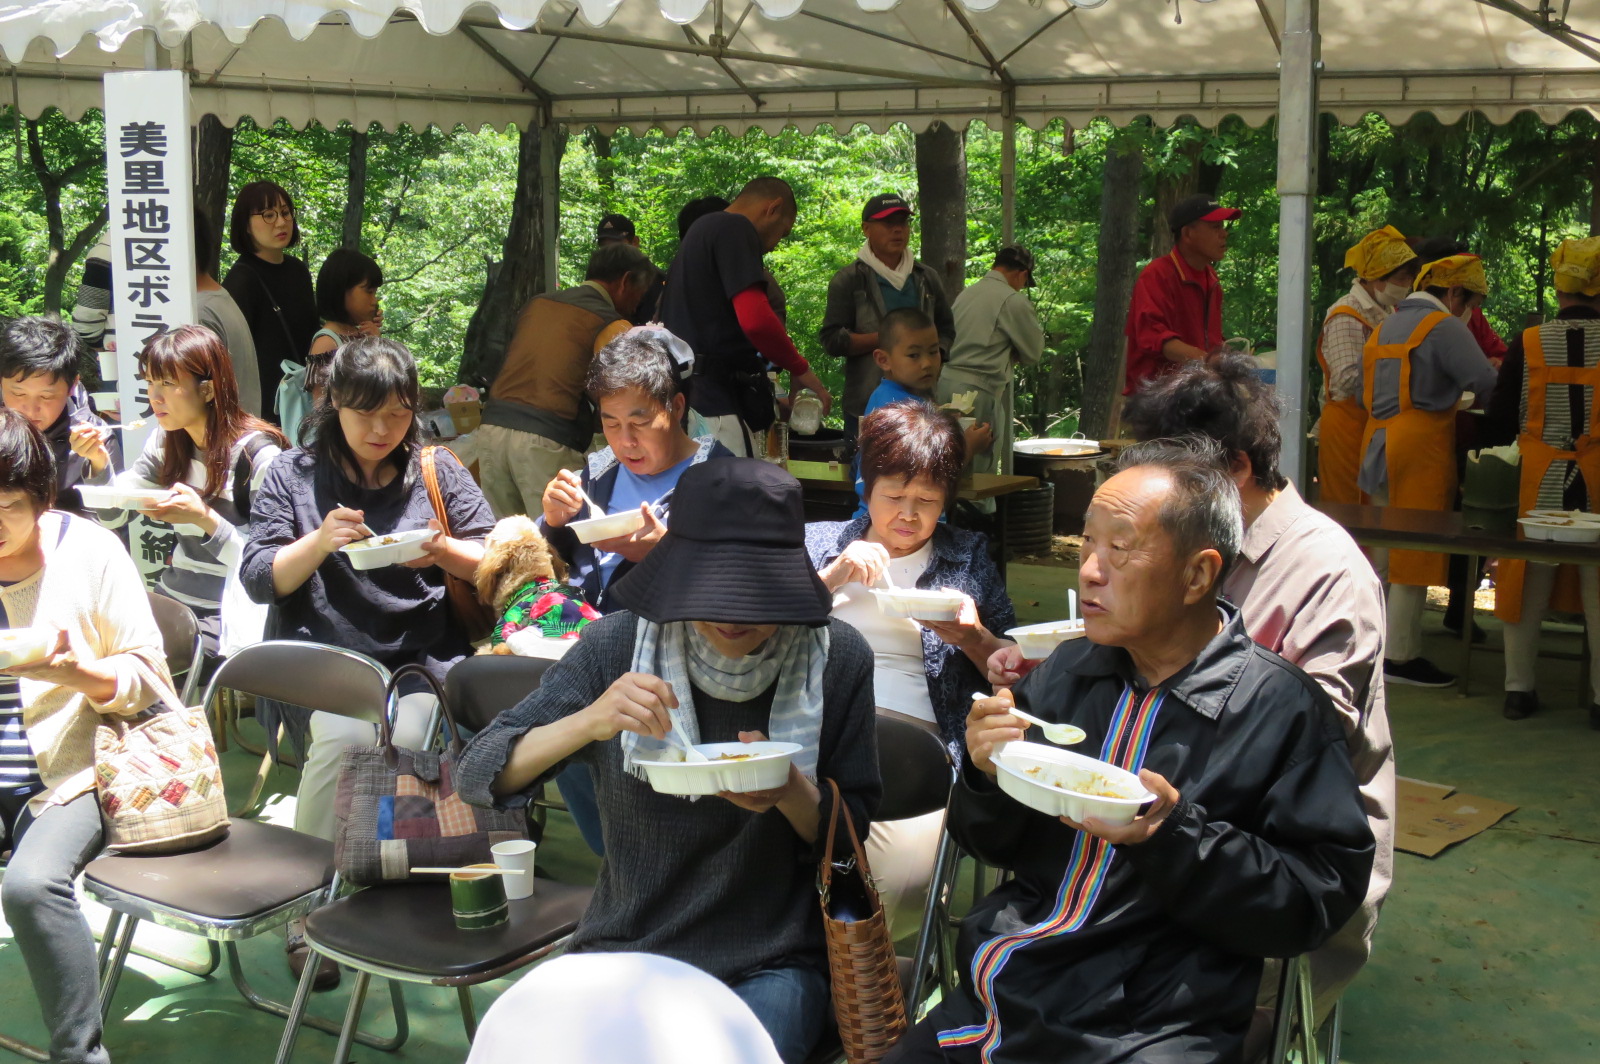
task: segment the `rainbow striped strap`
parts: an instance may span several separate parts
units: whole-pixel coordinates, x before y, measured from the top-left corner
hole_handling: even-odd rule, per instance
[[[996,1008],[995,984],[1008,959],[1017,951],[1035,942],[1075,932],[1087,923],[1108,876],[1115,855],[1113,846],[1104,840],[1080,831],[1075,837],[1070,858],[1051,913],[1045,920],[1020,931],[993,938],[978,949],[972,964],[972,985],[985,1014],[985,1022],[940,1032],[937,1038],[942,1049],[980,1044],[982,1064],[993,1064],[993,1054],[1001,1042],[1001,1027]],[[1137,773],[1143,764],[1165,691],[1156,687],[1140,698],[1129,683],[1120,697],[1101,750],[1100,759]]]

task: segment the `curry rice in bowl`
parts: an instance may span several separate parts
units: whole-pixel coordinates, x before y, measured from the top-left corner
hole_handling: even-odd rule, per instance
[[[788,777],[792,756],[801,749],[800,744],[762,741],[750,743],[733,742],[696,744],[694,748],[709,760],[703,762],[682,760],[682,750],[671,745],[653,757],[634,756],[634,764],[642,767],[652,788],[659,793],[684,796],[713,795],[723,792],[744,793],[772,790],[782,786]]]
[[[1080,823],[1087,817],[1094,817],[1110,825],[1130,824],[1144,804],[1156,800],[1135,774],[1100,760],[1057,747],[1022,741],[1005,742],[993,755],[1000,789],[1020,803],[1050,816],[1065,816]]]
[[[349,559],[353,567],[358,570],[369,570],[413,560],[423,557],[425,553],[424,544],[437,534],[436,530],[424,528],[373,536],[347,544],[339,548]]]

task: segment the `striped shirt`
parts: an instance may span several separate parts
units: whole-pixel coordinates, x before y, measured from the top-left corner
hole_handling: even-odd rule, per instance
[[[19,683],[17,677],[0,674],[0,794],[21,799],[44,789],[36,757],[25,731]],[[0,602],[0,627],[10,627],[3,604]]]
[[[215,531],[207,537],[196,525],[173,525],[174,537],[168,563],[157,579],[158,586],[173,598],[201,613],[218,611],[228,573],[239,565],[244,543],[248,537],[249,513],[240,513],[233,500],[234,474],[243,449],[258,432],[249,432],[230,448],[228,471],[217,497],[207,503],[221,518]],[[133,488],[168,487],[159,480],[164,456],[166,432],[158,428],[151,434],[141,454],[129,469],[115,477],[116,485]],[[274,458],[281,452],[277,446],[269,443],[259,449],[252,460],[249,481],[253,498]],[[181,481],[202,492],[207,476],[202,458],[195,457]],[[128,510],[96,511],[100,524],[116,528],[129,518]],[[110,478],[102,476],[97,482],[106,483]]]

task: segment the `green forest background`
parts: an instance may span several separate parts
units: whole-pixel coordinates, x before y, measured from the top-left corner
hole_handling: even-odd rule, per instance
[[[1521,327],[1528,314],[1550,312],[1548,255],[1559,240],[1600,229],[1600,126],[1585,113],[1550,127],[1527,114],[1499,128],[1473,115],[1450,127],[1423,116],[1400,128],[1372,115],[1354,127],[1325,122],[1320,133],[1314,301],[1319,312],[1349,287],[1343,250],[1371,228],[1388,223],[1410,234],[1455,236],[1486,257],[1492,291],[1485,311],[1503,335]],[[1016,235],[1038,255],[1036,302],[1049,340],[1046,359],[1019,379],[1019,414],[1038,431],[1073,417],[1082,399],[1083,364],[1094,311],[1103,173],[1109,148],[1138,148],[1143,160],[1139,232],[1131,233],[1141,261],[1160,248],[1152,221],[1159,196],[1197,187],[1243,209],[1220,272],[1226,290],[1225,333],[1274,347],[1277,226],[1275,130],[1230,121],[1213,130],[1194,125],[1066,128],[1060,123],[1018,133]],[[709,194],[729,196],[750,176],[775,172],[795,184],[802,211],[793,234],[768,259],[788,294],[790,333],[837,393],[842,374],[816,343],[828,279],[860,247],[859,210],[866,197],[887,190],[917,198],[916,147],[911,130],[704,136],[576,132],[567,137],[560,172],[561,282],[579,281],[600,215],[618,210],[635,218],[644,250],[665,267],[676,248],[676,211],[687,200]],[[379,131],[369,132],[361,245],[383,266],[385,331],[413,348],[429,386],[453,383],[467,327],[509,223],[519,149],[516,131]],[[21,124],[9,110],[0,119],[9,150],[0,150],[0,316],[71,308],[82,254],[97,236],[105,202],[101,119],[95,112],[74,123],[55,113]],[[342,240],[350,131],[257,126],[245,120],[233,136],[231,188],[266,177],[289,187],[301,209],[302,255],[313,268]],[[966,132],[968,280],[982,275],[1001,240],[1000,133],[977,123]]]

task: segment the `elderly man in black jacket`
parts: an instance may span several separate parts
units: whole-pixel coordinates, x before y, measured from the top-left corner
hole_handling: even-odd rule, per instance
[[[1243,536],[1238,496],[1207,442],[1142,444],[1125,452],[1121,471],[1097,490],[1087,513],[1080,582],[1088,638],[1065,643],[1010,691],[975,703],[967,724],[969,758],[951,800],[949,827],[962,847],[1015,876],[975,906],[961,926],[962,986],[893,1050],[885,1062],[981,1062],[987,1064],[1234,1061],[1239,1060],[1265,958],[1294,956],[1319,946],[1350,917],[1363,899],[1375,850],[1338,719],[1325,693],[1300,670],[1256,644],[1218,590]],[[1157,799],[1132,824],[1076,823],[1032,811],[998,791],[993,758],[997,744],[1023,738],[1024,723],[1008,713],[1013,700],[1036,715],[1085,729],[1084,751],[1137,772]]]

